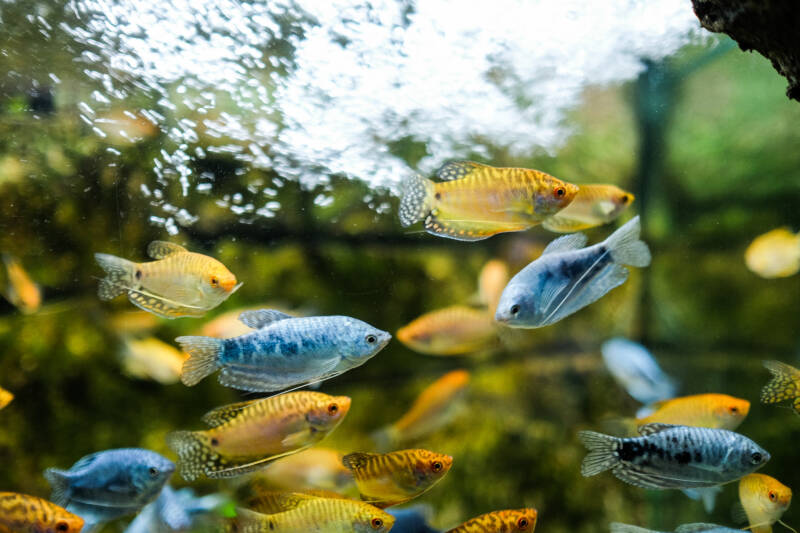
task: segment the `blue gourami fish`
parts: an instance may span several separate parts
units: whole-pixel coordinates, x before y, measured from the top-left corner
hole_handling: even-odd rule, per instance
[[[602,357],[607,368],[617,382],[621,386],[635,399],[641,403],[647,404],[671,398],[676,394],[676,388],[675,381],[664,373],[651,353],[642,345],[623,338],[614,338],[605,342],[601,347]]]
[[[520,168],[499,168],[468,161],[457,161],[446,164],[436,172],[441,182],[435,183],[419,175],[413,175],[404,182],[399,214],[401,223],[405,228],[423,219],[426,232],[439,236],[464,241],[475,241],[485,239],[498,233],[526,230],[567,206],[578,192],[578,187],[536,170]]]
[[[619,479],[635,486],[650,489],[687,489],[709,487],[734,481],[758,469],[770,459],[769,453],[743,435],[728,430],[657,424],[649,424],[639,427],[640,437],[619,438],[590,431],[579,431],[579,438],[589,451],[581,466],[582,476],[587,477],[609,470]]]
[[[191,357],[184,363],[181,379],[185,385],[192,386],[221,367],[219,382],[225,386],[256,392],[270,392],[324,380],[361,365],[381,350],[391,340],[391,335],[355,318],[336,316],[296,318],[275,310],[244,311],[239,318],[244,323],[257,331],[230,339],[220,339],[197,336],[185,336],[175,339]]]
[[[216,494],[201,497],[197,497],[191,488],[176,490],[167,485],[163,489],[155,501],[147,505],[125,529],[125,533],[164,533],[189,530],[198,517],[211,513],[216,509],[227,502],[227,498]]]
[[[709,523],[692,523],[679,526],[674,530],[674,533],[741,533],[742,530]],[[611,533],[663,533],[658,531],[627,524],[617,523],[610,523],[610,529]]]
[[[130,448],[102,451],[83,457],[68,470],[48,469],[44,472],[44,476],[51,485],[53,502],[84,518],[87,524],[87,530],[92,525],[137,512],[157,497],[174,470],[174,464],[157,453],[145,449]]]
[[[138,263],[107,254],[97,253],[94,258],[106,273],[106,277],[100,280],[98,295],[103,300],[110,300],[125,293],[134,305],[161,317],[170,319],[185,316],[201,316],[221,303],[240,287],[234,275],[219,261],[206,255],[190,252],[180,245],[163,241],[152,241],[148,247],[147,254],[155,261]]]
[[[504,290],[497,308],[495,319],[511,327],[534,328],[550,325],[574,313],[592,303],[626,281],[629,272],[623,265],[642,267],[649,265],[651,257],[647,245],[639,239],[640,224],[638,215],[621,227],[601,243],[586,247],[586,236],[582,234],[572,234],[561,237],[551,242],[539,257],[514,276]]]

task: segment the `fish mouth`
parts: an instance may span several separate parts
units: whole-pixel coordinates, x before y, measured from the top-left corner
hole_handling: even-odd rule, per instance
[[[498,310],[495,314],[494,319],[496,322],[503,323],[508,323],[511,319],[511,317],[502,313]]]
[[[239,282],[238,284],[233,285],[227,282],[224,286],[223,284],[223,289],[227,291],[229,295],[232,294],[238,290],[243,284],[243,282]]]

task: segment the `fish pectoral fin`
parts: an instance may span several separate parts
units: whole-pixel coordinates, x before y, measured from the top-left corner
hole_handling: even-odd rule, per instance
[[[231,466],[211,472],[206,473],[207,477],[212,478],[223,478],[234,477],[253,472],[263,467],[269,463],[281,458],[299,452],[311,446],[307,445],[302,447],[276,455],[271,456],[247,463]]]
[[[203,415],[202,421],[210,427],[216,427],[236,418],[242,411],[246,407],[262,400],[261,398],[253,400],[245,401],[226,405],[212,410]]]
[[[618,479],[635,486],[648,489],[676,489],[699,488],[713,486],[714,483],[700,481],[665,477],[654,473],[638,469],[629,465],[621,464],[611,469],[611,471]]]
[[[148,256],[155,260],[163,259],[164,258],[175,253],[188,252],[188,250],[182,246],[169,242],[156,240],[158,241],[153,241],[148,245],[147,252]]]
[[[472,173],[479,170],[493,168],[482,164],[470,161],[453,161],[445,164],[436,171],[436,176],[443,181],[450,181],[462,179],[468,176]]]
[[[520,231],[527,229],[532,226],[533,222],[495,222],[483,220],[454,219],[440,218],[433,212],[424,219],[424,226],[427,232],[436,235],[462,241],[479,241],[490,237],[498,233]]]
[[[307,444],[313,435],[314,431],[311,427],[286,435],[281,442],[282,446],[287,447],[308,446]]]
[[[293,318],[292,316],[276,310],[269,309],[257,310],[245,311],[240,314],[238,318],[242,323],[251,328],[258,329],[275,322],[283,320]]]

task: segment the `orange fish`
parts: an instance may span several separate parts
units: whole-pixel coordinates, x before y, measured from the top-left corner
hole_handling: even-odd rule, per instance
[[[385,449],[396,443],[417,440],[449,424],[458,413],[463,399],[466,393],[470,378],[470,374],[464,370],[455,370],[446,374],[424,389],[414,402],[409,411],[393,424],[372,435],[380,449]]]
[[[773,523],[780,522],[780,518],[790,505],[792,494],[791,489],[772,477],[761,474],[753,473],[745,476],[739,481],[739,498],[748,520],[748,528],[755,533],[771,533]]]
[[[0,409],[2,409],[9,405],[14,399],[14,394],[0,387]]]
[[[412,350],[430,355],[462,355],[488,349],[497,343],[497,331],[493,316],[485,310],[480,310],[460,305],[456,305],[424,314],[397,331],[396,338]]]
[[[3,253],[3,259],[7,273],[7,287],[5,292],[5,296],[8,301],[19,309],[22,313],[29,314],[36,312],[41,307],[41,292],[37,284],[33,282],[28,274],[17,259],[9,254]]]
[[[293,491],[320,489],[335,491],[346,491],[352,487],[354,483],[353,477],[349,470],[342,464],[342,454],[336,450],[319,447],[314,447],[277,460],[271,463],[258,473],[252,483],[258,487],[261,493],[265,487]]]
[[[635,425],[640,426],[652,423],[657,423],[734,430],[740,425],[749,412],[750,402],[746,400],[722,394],[700,394],[664,400],[651,405],[656,409],[651,415],[637,419]]]
[[[489,315],[493,317],[495,312],[503,290],[510,279],[508,266],[504,261],[495,259],[487,262],[482,269],[479,275],[478,284],[479,295],[481,303],[487,306]]]
[[[800,235],[794,233],[787,228],[783,227],[772,230],[755,238],[747,248],[744,257],[748,269],[760,276],[767,279],[787,277],[794,275],[800,270]]]
[[[452,465],[452,457],[422,449],[408,449],[383,454],[358,452],[345,455],[342,462],[352,473],[361,495],[361,499],[380,508],[401,504],[415,498],[428,490],[445,476]]]
[[[405,227],[422,220],[428,233],[448,238],[465,241],[475,241],[485,239],[499,233],[526,230],[568,206],[578,192],[578,187],[536,170],[517,168],[499,168],[468,161],[459,161],[446,164],[436,173],[441,182],[435,183],[415,174],[404,183],[399,212],[401,223]]]
[[[537,510],[532,508],[526,508],[515,510],[504,510],[487,513],[471,519],[459,526],[448,531],[447,533],[529,533],[534,531],[537,522],[538,514]]]
[[[98,293],[101,300],[109,300],[126,293],[131,303],[162,318],[175,318],[185,316],[201,316],[227,299],[242,284],[237,284],[236,278],[222,263],[208,256],[187,251],[183,246],[163,241],[152,241],[148,247],[147,253],[154,261],[143,263],[137,263],[111,255],[98,253],[94,257],[106,273],[106,277],[100,281]]]
[[[579,191],[571,203],[561,211],[542,222],[542,227],[551,231],[561,233],[568,233],[580,231],[611,222],[633,203],[634,195],[614,185],[592,184],[590,185],[579,185]]]
[[[48,501],[37,497],[22,494],[6,492],[0,492],[0,533],[77,533],[82,530],[84,523],[83,519]]]
[[[763,362],[763,364],[773,375],[773,379],[764,386],[761,392],[761,402],[767,404],[778,403],[786,401],[791,401],[796,412],[800,415],[800,370],[779,361],[772,360]]]

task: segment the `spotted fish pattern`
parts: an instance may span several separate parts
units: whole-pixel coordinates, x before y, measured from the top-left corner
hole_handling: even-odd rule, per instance
[[[22,494],[6,492],[0,492],[0,533],[77,533],[81,531],[85,521],[78,516],[69,512],[61,507],[41,498]]]
[[[773,360],[763,362],[764,367],[768,369],[773,375],[773,379],[763,387],[760,398],[762,403],[769,404],[790,401],[795,411],[800,415],[800,370],[779,361]]]
[[[459,526],[446,532],[448,533],[529,533],[535,530],[538,514],[537,510],[532,508],[525,508],[514,510],[504,510],[487,513],[471,519]]]

